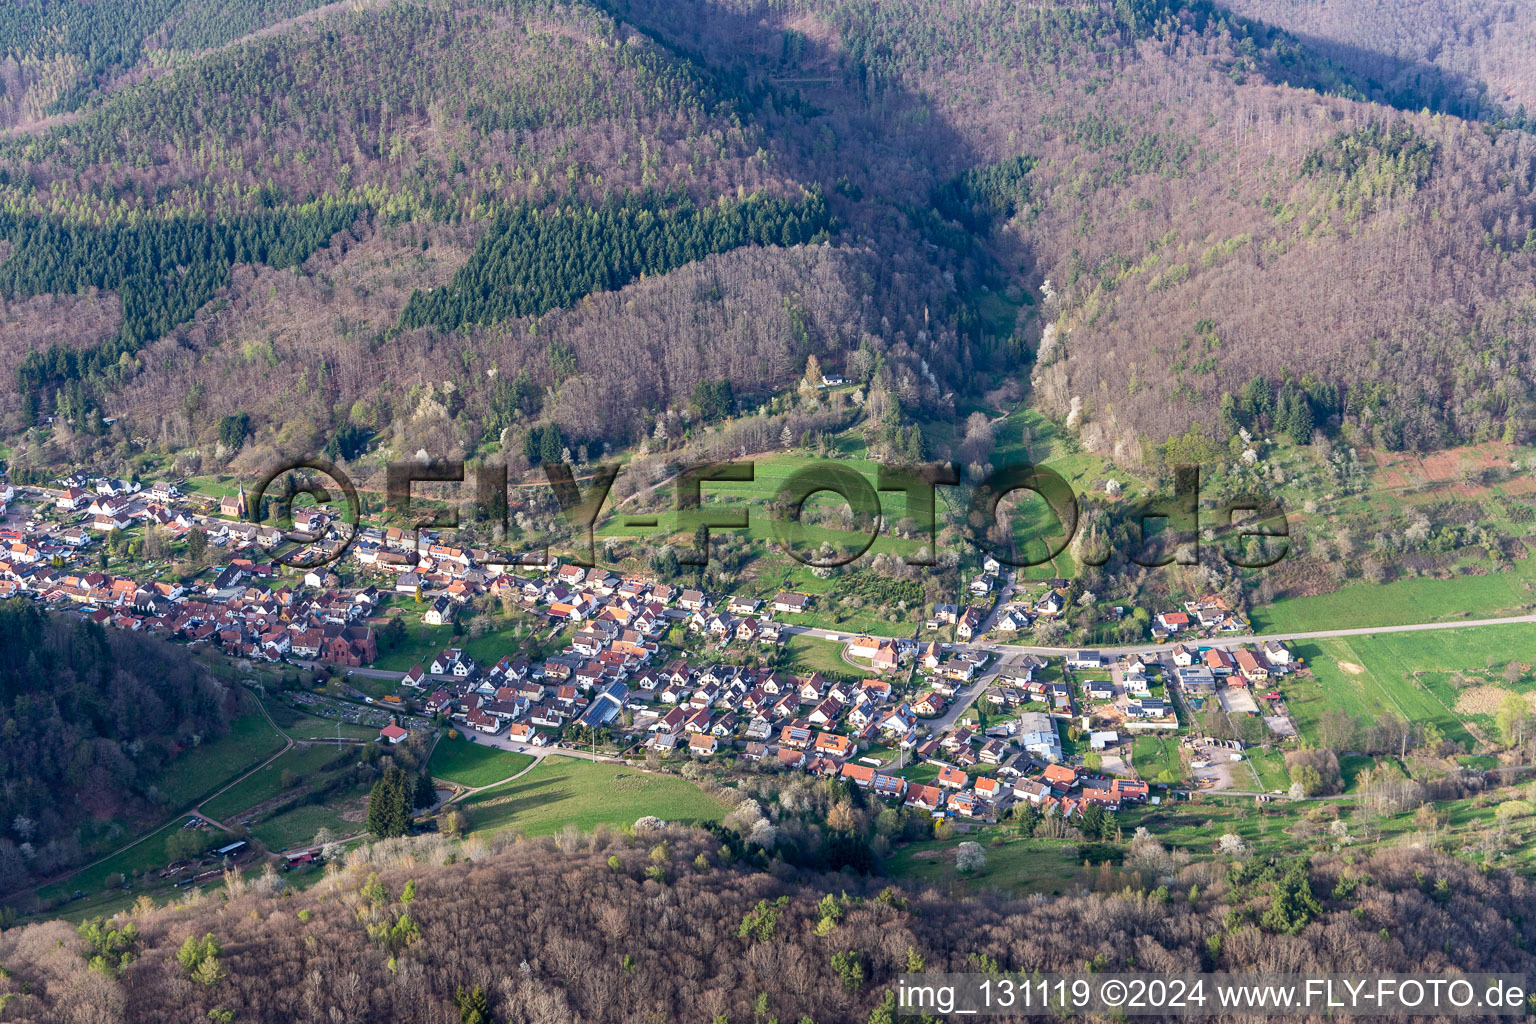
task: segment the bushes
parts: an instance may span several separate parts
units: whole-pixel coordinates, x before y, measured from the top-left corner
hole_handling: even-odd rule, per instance
[[[1285,755],[1285,760],[1293,785],[1299,785],[1304,795],[1309,796],[1336,794],[1343,791],[1343,780],[1337,755],[1331,750],[1323,749],[1289,750]]]

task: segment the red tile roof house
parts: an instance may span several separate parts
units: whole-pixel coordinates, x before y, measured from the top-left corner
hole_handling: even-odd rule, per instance
[[[898,667],[899,657],[898,649],[895,643],[890,641],[885,641],[878,645],[871,659],[872,667],[877,671],[892,671]]]
[[[814,742],[814,753],[821,755],[825,755],[838,758],[845,758],[853,754],[853,742],[847,737],[831,733],[822,732],[817,735]]]
[[[407,738],[409,734],[408,731],[396,724],[392,723],[380,730],[379,734],[380,738],[392,745],[400,742]]]
[[[944,706],[943,698],[934,693],[930,692],[921,695],[913,701],[911,707],[918,715],[931,716],[940,714]]]
[[[1110,787],[1121,801],[1127,801],[1142,802],[1148,799],[1150,792],[1149,786],[1143,781],[1134,781],[1123,779],[1115,779]]]
[[[88,504],[89,493],[79,487],[71,487],[60,494],[56,502],[58,508],[72,511],[78,509],[83,504]]]
[[[860,635],[851,640],[846,650],[849,657],[868,659],[873,657],[883,642],[867,635]]]
[[[1222,675],[1231,673],[1236,668],[1236,663],[1232,656],[1225,651],[1217,648],[1211,648],[1205,652],[1203,660],[1206,666],[1214,675]]]
[[[875,779],[875,771],[872,767],[850,763],[842,764],[841,776],[853,782],[858,786],[868,788]]]
[[[937,782],[942,787],[960,790],[965,789],[969,783],[970,779],[966,772],[954,766],[945,766],[938,773]]]
[[[1051,764],[1045,770],[1042,777],[1045,782],[1055,788],[1063,791],[1071,789],[1077,783],[1077,773],[1076,769],[1065,765]]]
[[[1260,661],[1250,649],[1242,648],[1237,651],[1235,658],[1241,676],[1248,681],[1257,683],[1267,680],[1270,674],[1268,666]]]
[[[997,779],[987,776],[981,776],[976,779],[974,785],[975,793],[980,797],[987,800],[994,800],[1003,793],[1004,787]]]
[[[805,763],[805,753],[801,750],[781,746],[776,755],[779,762],[785,768],[797,768]]]
[[[787,725],[782,728],[779,741],[781,746],[803,751],[812,741],[812,732],[809,728],[798,725]]]
[[[949,799],[948,807],[956,813],[968,817],[979,817],[985,814],[986,809],[984,803],[976,798],[973,793],[955,793]]]
[[[942,807],[945,801],[944,791],[935,786],[915,785],[909,786],[906,798],[906,803],[911,806],[927,810],[936,810]]]

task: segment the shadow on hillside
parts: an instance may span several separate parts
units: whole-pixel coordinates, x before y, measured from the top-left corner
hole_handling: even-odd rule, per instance
[[[1253,25],[1261,25],[1266,32],[1282,32],[1301,46],[1333,63],[1342,74],[1338,85],[1348,84],[1359,90],[1368,100],[1414,114],[1424,110],[1475,120],[1504,113],[1498,101],[1488,95],[1489,88],[1486,82],[1423,60],[1407,59],[1349,42],[1291,30],[1282,30],[1266,23],[1243,19]],[[1300,70],[1278,62],[1267,69],[1272,78],[1305,87],[1328,89],[1328,83],[1311,81],[1305,73],[1289,76],[1289,71]]]
[[[843,179],[851,192],[894,203],[927,202],[933,184],[978,164],[983,159],[927,99],[893,81],[871,84],[855,61],[835,48],[830,34],[808,18],[757,4],[752,12],[733,10],[707,0],[599,0],[602,7],[619,22],[645,34],[701,68],[751,107],[751,119],[766,128],[764,145],[771,148],[782,169],[802,182],[822,182],[830,188]]]

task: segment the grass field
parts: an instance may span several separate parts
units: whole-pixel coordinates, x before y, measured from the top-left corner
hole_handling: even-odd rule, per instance
[[[1476,741],[1452,710],[1401,668],[1401,663],[1390,651],[1374,650],[1373,637],[1318,641],[1316,646],[1324,656],[1310,660],[1319,693],[1299,706],[1288,698],[1288,706],[1305,734],[1314,729],[1322,710],[1330,706],[1342,707],[1365,725],[1384,714],[1396,714],[1413,723],[1433,722],[1445,737],[1459,743],[1469,752],[1474,752]],[[1361,671],[1342,668],[1341,664],[1360,667]]]
[[[211,817],[226,824],[241,812],[280,795],[283,791],[282,776],[290,771],[301,783],[309,780],[324,765],[336,759],[340,754],[355,753],[355,749],[339,751],[335,746],[317,745],[290,749],[224,792],[202,805],[202,809]]]
[[[236,495],[242,481],[232,477],[201,476],[188,478],[182,489],[189,494],[200,494],[215,498],[219,498]]]
[[[44,900],[65,896],[78,889],[93,894],[102,888],[109,876],[120,873],[127,877],[162,866],[167,862],[165,841],[185,819],[180,812],[191,808],[199,798],[213,792],[282,748],[283,740],[255,707],[254,698],[241,694],[248,712],[234,721],[228,735],[182,752],[170,765],[157,784],[166,804],[178,812],[173,820],[154,826],[142,841],[94,866],[80,871],[38,891]]]
[[[324,804],[305,804],[256,824],[251,829],[251,834],[273,851],[309,844],[321,828],[328,828],[340,834],[347,835],[363,831],[365,827],[361,821],[349,821],[342,817],[334,801]]]
[[[1268,751],[1251,747],[1247,752],[1247,761],[1259,780],[1259,788],[1265,791],[1284,790],[1288,788],[1289,778],[1282,753],[1275,750]]]
[[[725,807],[692,784],[676,776],[646,773],[624,765],[596,763],[560,756],[550,756],[523,777],[474,796],[463,802],[473,831],[486,832],[515,829],[526,834],[551,834],[572,823],[584,832],[600,824],[617,827],[631,824],[640,816],[653,815],[668,821],[700,822],[720,819]]]
[[[427,657],[435,655],[447,647],[457,646],[452,625],[430,626],[422,621],[421,616],[430,605],[425,602],[419,607],[410,596],[394,605],[394,613],[399,614],[405,627],[406,637],[399,645],[386,653],[382,652],[373,664],[374,668],[404,673]]]
[[[886,636],[895,629],[909,634],[914,624],[905,614],[893,620],[891,612],[879,606],[867,606],[862,598],[839,591],[838,581],[817,578],[796,561],[776,556],[758,560],[754,567],[761,572],[750,584],[742,587],[740,592],[766,598],[781,590],[803,593],[815,598],[809,610],[801,613],[775,613],[776,620],[789,625],[801,625],[838,630],[847,633],[878,633]],[[915,608],[910,614],[912,620],[920,615]],[[851,665],[846,670],[855,671]]]
[[[1341,707],[1364,722],[1389,711],[1415,722],[1433,722],[1445,737],[1461,744],[1470,753],[1476,752],[1476,741],[1468,725],[1480,730],[1492,728],[1492,715],[1481,701],[1463,699],[1508,689],[1524,693],[1536,687],[1528,669],[1536,660],[1536,630],[1519,624],[1331,639],[1296,645],[1316,676],[1316,683],[1293,686],[1290,680],[1284,685],[1291,710],[1304,732],[1314,729],[1322,713],[1330,707]],[[1504,671],[1514,662],[1513,683]]]
[[[1065,480],[1079,499],[1090,495],[1103,502],[1105,481],[1113,479],[1122,485],[1121,501],[1137,497],[1147,489],[1142,482],[1100,457],[1081,450],[1073,437],[1063,435],[1059,427],[1035,409],[1020,406],[993,428],[997,444],[991,461],[998,466],[1026,461],[1049,468]],[[1021,538],[1026,530],[1034,537],[1052,537],[1059,534],[1059,521],[1042,500],[1030,495],[1021,510],[1026,517],[1015,523],[1015,534]],[[1072,577],[1077,571],[1070,552],[1064,551],[1051,562],[1019,570],[1021,578],[1038,580],[1055,576]],[[1045,550],[1041,541],[1035,540],[1023,552],[1031,558],[1039,557]]]
[[[188,807],[204,796],[215,791],[265,758],[277,752],[283,745],[283,740],[254,705],[254,699],[244,695],[244,705],[249,711],[234,721],[229,734],[185,751],[171,763],[157,785],[164,803],[173,808]]]
[[[490,630],[478,636],[460,638],[460,643],[466,654],[487,666],[493,665],[504,656],[515,654],[527,639],[533,627],[532,617],[524,615],[511,618],[495,615],[492,620],[494,624]]]
[[[175,833],[185,819],[179,816],[173,822],[161,828],[133,847],[109,858],[98,865],[84,869],[65,879],[39,890],[39,897],[46,899],[65,896],[78,889],[92,894],[103,888],[108,877],[119,873],[127,877],[152,869],[157,869],[167,864],[166,839]]]
[[[930,785],[936,782],[939,770],[938,766],[925,762],[911,764],[893,773],[911,783],[923,785]]]
[[[833,673],[852,675],[869,674],[860,669],[857,664],[842,660],[842,644],[803,635],[797,635],[789,638],[785,643],[789,671],[798,674],[807,674],[812,672]]]
[[[1411,578],[1381,584],[1355,583],[1327,595],[1282,599],[1254,610],[1251,619],[1256,632],[1288,632],[1448,621],[1464,618],[1491,618],[1531,613],[1536,601],[1536,559],[1527,558],[1509,570],[1482,576],[1459,576],[1449,579]]]
[[[1175,781],[1185,779],[1187,775],[1180,754],[1179,742],[1175,737],[1156,735],[1144,735],[1132,739],[1132,764],[1139,776],[1146,781]]]
[[[747,513],[749,525],[742,531],[721,531],[727,534],[740,533],[763,545],[772,545],[778,535],[766,507],[788,480],[800,471],[827,464],[824,459],[784,453],[758,456],[750,460],[755,476],[751,482],[705,481],[701,491],[705,505]],[[693,525],[678,516],[669,484],[658,491],[666,510],[659,511],[657,527],[636,527],[625,524],[623,516],[610,515],[597,531],[598,537],[650,537],[659,540],[681,532],[692,533]],[[808,523],[796,548],[809,557],[822,542],[856,548],[862,545],[869,535]],[[905,495],[898,491],[877,492],[880,510],[889,524],[909,515]],[[863,558],[884,551],[910,554],[919,546],[917,542],[900,540],[887,531],[882,531]],[[877,487],[878,464],[867,459],[840,457],[835,460],[838,467],[852,470],[864,478],[872,490]],[[847,503],[836,492],[824,491],[811,496],[805,503],[806,511],[839,509]],[[936,500],[942,504],[944,491],[940,488]],[[632,505],[625,514],[635,514]]]
[[[382,615],[399,615],[406,629],[406,639],[389,651],[381,653],[371,667],[404,673],[413,666],[449,647],[458,647],[483,664],[492,665],[503,656],[517,652],[536,624],[532,615],[518,614],[509,617],[498,613],[490,613],[488,630],[471,638],[469,629],[455,636],[453,625],[429,626],[420,617],[430,606],[430,600],[418,605],[412,595],[392,595],[380,607]],[[481,620],[476,618],[474,625],[478,627]]]
[[[980,830],[953,840],[935,840],[906,844],[897,849],[882,865],[884,873],[898,879],[905,879],[939,887],[958,895],[988,889],[1010,892],[1062,893],[1073,890],[1081,868],[1076,844],[1061,841],[1025,839],[1011,836],[995,847],[987,842],[991,835],[1008,834],[1001,828]],[[955,849],[961,841],[980,841],[986,858],[986,866],[972,875],[960,875],[954,864]]]
[[[441,739],[434,750],[428,764],[429,773],[434,777],[472,788],[487,786],[508,778],[527,768],[535,760],[531,756],[462,740]]]

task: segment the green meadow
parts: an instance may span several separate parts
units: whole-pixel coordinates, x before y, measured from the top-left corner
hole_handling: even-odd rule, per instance
[[[613,828],[630,825],[640,816],[653,815],[668,821],[697,822],[718,820],[724,814],[725,806],[688,781],[672,775],[646,772],[623,764],[599,763],[563,756],[550,756],[521,778],[484,791],[462,802],[474,832],[489,832],[513,829],[528,835],[552,834],[571,824],[586,832],[601,824]]]
[[[1528,692],[1536,687],[1529,667],[1536,663],[1536,629],[1522,624],[1325,639],[1296,644],[1296,651],[1311,667],[1315,680],[1287,679],[1284,686],[1290,708],[1304,734],[1312,735],[1324,711],[1339,706],[1365,723],[1384,713],[1394,713],[1414,722],[1433,722],[1445,736],[1472,753],[1479,746],[1468,724],[1480,731],[1492,729],[1492,716],[1476,699],[1458,709],[1466,691],[1477,686]]]
[[[487,786],[515,775],[533,763],[534,757],[462,739],[445,739],[438,742],[428,763],[428,773],[434,777],[471,788]]]
[[[1250,619],[1257,633],[1287,633],[1333,629],[1453,621],[1466,618],[1492,618],[1530,614],[1536,607],[1536,559],[1526,559],[1509,570],[1482,575],[1464,575],[1446,579],[1423,577],[1398,580],[1380,584],[1354,583],[1328,594],[1282,599],[1255,609]]]

